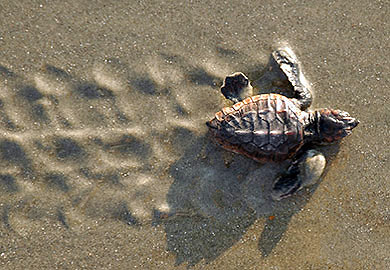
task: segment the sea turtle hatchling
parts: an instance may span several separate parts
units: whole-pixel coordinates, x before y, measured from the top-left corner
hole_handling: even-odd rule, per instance
[[[233,106],[224,108],[215,114],[214,118],[207,122],[210,133],[223,148],[246,156],[259,162],[280,162],[286,160],[292,160],[291,164],[285,173],[274,182],[271,195],[276,200],[288,197],[304,186],[304,174],[314,172],[315,177],[319,178],[325,168],[325,158],[316,150],[302,150],[309,148],[304,146],[333,143],[349,135],[359,122],[344,111],[329,109],[321,109],[313,111],[307,111],[312,102],[312,94],[302,74],[297,60],[293,52],[289,49],[281,49],[272,53],[273,58],[293,88],[294,98],[289,98],[279,94],[263,94],[251,96],[253,89],[247,77],[243,73],[238,72],[226,77],[221,89],[223,95],[234,102]],[[312,160],[319,161],[320,165],[315,165]],[[318,169],[313,171],[314,166]]]

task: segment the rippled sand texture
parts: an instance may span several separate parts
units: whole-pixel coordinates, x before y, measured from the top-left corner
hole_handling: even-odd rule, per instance
[[[390,201],[389,94],[389,6],[380,1],[331,2],[327,1],[297,2],[211,1],[207,3],[173,2],[169,4],[161,2],[94,1],[42,2],[19,1],[19,3],[0,4],[0,240],[0,269],[312,269],[390,269],[389,210]],[[328,167],[319,184],[279,203],[272,201],[269,192],[273,181],[287,165],[262,165],[219,148],[208,138],[205,124],[221,107],[229,105],[218,91],[224,77],[237,70],[248,74],[257,90],[272,91],[272,77],[258,79],[267,72],[267,64],[271,51],[287,43],[295,51],[315,92],[314,107],[331,107],[346,110],[362,122],[341,145],[321,148],[328,160]]]

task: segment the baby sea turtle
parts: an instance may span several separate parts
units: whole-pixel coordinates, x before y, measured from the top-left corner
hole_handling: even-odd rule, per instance
[[[287,48],[272,53],[273,58],[293,88],[294,98],[289,98],[279,94],[263,94],[251,96],[253,89],[247,77],[243,73],[238,72],[226,77],[221,90],[225,97],[236,103],[232,106],[224,108],[215,114],[214,118],[207,123],[210,133],[223,148],[246,156],[259,162],[280,162],[286,160],[292,160],[291,164],[286,172],[273,183],[272,197],[277,200],[287,197],[294,193],[305,185],[304,181],[308,174],[314,174],[318,179],[325,168],[325,157],[315,150],[304,150],[303,145],[327,144],[335,142],[349,135],[359,122],[344,111],[329,109],[321,109],[313,111],[307,111],[312,102],[312,94],[302,74],[297,60],[293,52]],[[307,182],[313,182],[312,178]]]

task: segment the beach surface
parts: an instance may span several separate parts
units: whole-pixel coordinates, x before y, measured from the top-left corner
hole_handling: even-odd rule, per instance
[[[0,269],[7,269],[371,269],[390,269],[390,90],[390,23],[390,7],[386,1],[217,1],[21,1],[0,3]],[[230,105],[219,92],[224,76],[237,71],[247,73],[257,92],[269,90],[269,81],[263,80],[272,51],[287,45],[297,54],[315,96],[312,108],[326,107],[345,110],[360,120],[360,125],[340,145],[317,148],[325,154],[328,164],[320,183],[278,203],[270,198],[271,183],[287,165],[261,165],[242,156],[224,151],[209,139],[205,122],[224,106]]]

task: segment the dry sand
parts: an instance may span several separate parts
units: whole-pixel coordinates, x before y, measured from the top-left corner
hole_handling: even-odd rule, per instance
[[[389,68],[390,6],[388,1],[317,1],[211,1],[207,2],[179,1],[21,1],[0,6],[0,269],[346,269],[390,269],[390,149]],[[276,205],[269,198],[269,185],[282,167],[262,166],[241,156],[228,153],[215,146],[207,137],[204,123],[226,103],[218,92],[223,77],[234,71],[244,71],[258,86],[264,86],[257,79],[263,72],[272,50],[286,44],[294,49],[315,92],[314,107],[333,107],[346,110],[361,121],[360,127],[338,147],[322,148],[330,162],[320,184]]]

